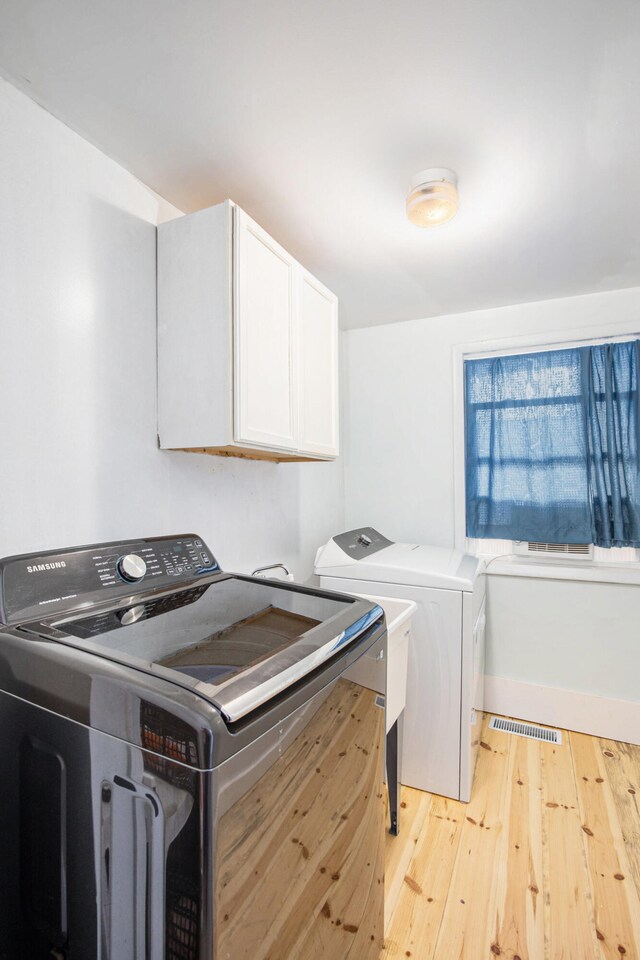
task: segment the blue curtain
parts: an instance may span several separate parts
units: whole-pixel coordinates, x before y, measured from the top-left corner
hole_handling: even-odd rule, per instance
[[[640,521],[638,471],[638,341],[513,356],[483,358],[465,362],[467,536],[473,537],[613,545],[640,546]]]
[[[638,382],[639,341],[633,341],[581,348],[583,408],[587,434],[588,456],[587,468],[592,516],[591,542],[603,547],[622,546],[640,547],[640,489],[638,469],[638,434],[640,427]]]

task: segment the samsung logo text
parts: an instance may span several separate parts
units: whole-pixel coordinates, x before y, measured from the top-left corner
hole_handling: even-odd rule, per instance
[[[27,572],[30,573],[41,572],[66,567],[66,561],[54,561],[56,562],[42,563],[27,566]]]

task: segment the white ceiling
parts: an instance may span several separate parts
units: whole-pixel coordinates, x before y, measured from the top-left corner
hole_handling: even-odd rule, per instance
[[[604,290],[640,284],[640,4],[633,0],[383,0],[2,0],[0,7],[0,71],[15,84],[181,209],[189,212],[231,196],[340,296],[343,327],[353,327]],[[427,166],[450,166],[459,174],[460,210],[453,222],[429,231],[410,226],[404,216],[404,198],[412,174]]]

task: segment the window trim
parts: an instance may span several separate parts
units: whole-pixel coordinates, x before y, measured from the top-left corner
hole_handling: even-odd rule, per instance
[[[454,544],[457,549],[477,555],[498,557],[510,554],[479,551],[472,540],[466,536],[465,442],[464,361],[468,360],[581,347],[640,338],[640,330],[636,327],[630,327],[628,320],[612,323],[586,326],[580,330],[565,330],[552,334],[548,332],[454,344],[452,348],[453,378],[453,465],[454,487]],[[551,562],[545,557],[534,557],[531,562],[542,565]],[[602,560],[580,560],[583,565],[602,564]],[[640,566],[640,560],[634,561],[618,561],[626,566],[636,563]]]

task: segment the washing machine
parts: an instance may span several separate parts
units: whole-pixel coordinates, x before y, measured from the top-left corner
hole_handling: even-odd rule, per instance
[[[467,802],[470,798],[475,764],[480,738],[480,727],[483,705],[485,630],[485,581],[483,561],[457,550],[413,543],[394,543],[369,526],[339,534],[318,550],[314,567],[323,588],[353,593],[382,595],[416,601],[417,607],[412,623],[402,754],[402,782],[406,785]]]
[[[190,534],[84,546],[4,558],[0,568],[0,960],[377,960],[383,945],[384,839],[383,763],[385,724],[384,680],[387,636],[383,609],[370,602],[288,583],[224,573],[200,536]]]

